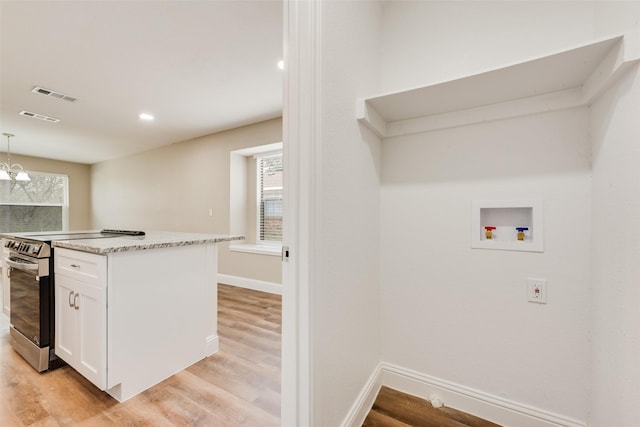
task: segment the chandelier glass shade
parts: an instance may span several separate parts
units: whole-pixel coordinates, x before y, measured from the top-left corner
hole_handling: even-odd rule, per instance
[[[0,163],[0,180],[30,181],[30,178],[28,174],[20,164],[11,164],[10,151],[10,138],[14,136],[13,134],[3,133],[3,136],[7,136],[7,163]]]

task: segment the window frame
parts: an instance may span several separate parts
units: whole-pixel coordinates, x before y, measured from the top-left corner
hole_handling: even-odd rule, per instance
[[[0,206],[61,206],[61,230],[46,230],[49,231],[68,231],[69,227],[69,176],[65,174],[47,172],[33,171],[26,171],[31,177],[36,176],[51,176],[63,178],[64,184],[63,197],[63,201],[61,204],[43,203],[30,203],[8,202],[0,201]],[[26,232],[35,232],[42,231],[44,230],[32,230]]]

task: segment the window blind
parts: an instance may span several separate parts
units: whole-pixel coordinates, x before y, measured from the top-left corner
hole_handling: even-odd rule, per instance
[[[258,229],[257,231],[259,243],[278,243],[282,241],[283,205],[283,170],[282,153],[261,156],[256,158],[258,182]]]

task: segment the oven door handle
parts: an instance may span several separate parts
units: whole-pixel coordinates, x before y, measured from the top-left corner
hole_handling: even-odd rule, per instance
[[[30,264],[20,263],[13,261],[8,258],[5,258],[5,263],[11,267],[15,269],[24,271],[33,272],[37,272],[38,270],[38,264]]]

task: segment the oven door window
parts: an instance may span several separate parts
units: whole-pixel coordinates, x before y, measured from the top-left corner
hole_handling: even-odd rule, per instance
[[[10,274],[10,291],[11,295],[10,304],[11,308],[10,315],[10,319],[12,326],[27,338],[40,347],[49,346],[49,338],[47,333],[43,334],[45,327],[42,323],[49,313],[42,313],[49,310],[42,306],[42,302],[48,300],[48,295],[42,295],[47,293],[47,285],[48,277],[38,278],[35,273],[12,268]]]

